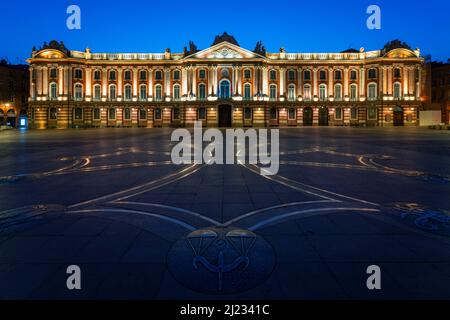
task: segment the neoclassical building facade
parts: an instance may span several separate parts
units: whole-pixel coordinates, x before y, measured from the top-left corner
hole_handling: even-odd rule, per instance
[[[168,49],[163,53],[94,53],[88,48],[84,52],[68,50],[63,44],[53,41],[38,50],[34,49],[30,60],[30,89],[29,108],[30,126],[34,128],[111,127],[164,127],[191,126],[196,121],[202,121],[205,126],[216,127],[327,126],[375,126],[416,125],[424,91],[425,67],[419,49],[413,50],[398,41],[390,42],[384,49],[375,51],[351,50],[338,53],[287,53],[283,48],[277,53],[266,53],[264,47],[250,51],[240,47],[231,36],[218,37],[212,46],[203,50],[196,50],[195,45],[181,53],[173,53]]]

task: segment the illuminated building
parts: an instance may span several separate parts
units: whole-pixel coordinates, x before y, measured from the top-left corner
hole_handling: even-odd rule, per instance
[[[84,52],[68,50],[62,43],[54,41],[38,50],[34,50],[29,60],[31,76],[30,99],[31,126],[37,128],[100,127],[145,127],[192,126],[196,119],[211,127],[248,126],[265,127],[276,126],[285,127],[290,126],[347,125],[372,126],[418,125],[417,115],[422,106],[421,98],[424,86],[425,73],[424,62],[419,49],[411,50],[406,44],[396,41],[388,43],[382,50],[370,51],[352,49],[338,53],[287,53],[283,47],[276,53],[268,53],[260,42],[253,52],[240,47],[234,38],[225,33],[221,36],[217,36],[212,46],[198,51],[193,43],[182,53],[172,53],[169,48],[162,53],[94,53],[88,48]]]

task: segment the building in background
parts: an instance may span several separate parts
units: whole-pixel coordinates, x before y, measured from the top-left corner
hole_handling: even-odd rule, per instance
[[[29,89],[29,71],[27,65],[10,65],[3,59],[0,63],[0,126],[4,126],[17,127],[20,115],[27,115]]]
[[[422,108],[426,71],[419,49],[413,50],[407,45],[397,40],[390,42],[381,50],[369,51],[353,49],[338,53],[287,53],[283,47],[276,53],[268,53],[260,41],[252,52],[240,47],[234,37],[225,33],[216,37],[211,47],[199,51],[193,42],[181,53],[172,53],[169,48],[162,53],[94,53],[88,48],[84,52],[68,50],[63,43],[53,41],[32,52],[32,56],[28,61],[30,65],[30,113],[32,126],[37,128],[102,127],[138,127],[191,126],[196,121],[202,121],[205,126],[218,127],[245,126],[325,126],[329,125],[382,126],[418,125],[418,112]]]
[[[447,63],[437,62],[432,62],[430,66],[431,68],[431,105],[436,108],[440,108],[442,112],[442,122],[446,124],[450,124],[450,58]]]

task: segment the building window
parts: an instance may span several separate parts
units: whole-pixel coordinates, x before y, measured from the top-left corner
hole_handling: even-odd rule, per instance
[[[124,120],[131,120],[131,112],[130,108],[125,108],[124,111]]]
[[[178,107],[174,107],[176,108],[173,108],[173,119],[175,120],[179,120],[180,118],[180,109]]]
[[[342,72],[340,70],[336,70],[335,73],[335,80],[342,80]]]
[[[277,115],[277,108],[273,108],[275,107],[271,108],[270,109],[270,119],[272,120],[276,120],[278,118]]]
[[[160,81],[162,80],[162,71],[159,70],[155,72],[155,80]]]
[[[276,85],[270,85],[270,100],[276,100],[277,98],[277,89]]]
[[[132,86],[130,85],[125,85],[124,90],[124,99],[127,101],[131,101],[132,99]]]
[[[250,100],[251,98],[251,85],[249,84],[245,84],[244,87],[244,99],[246,100]]]
[[[321,84],[319,87],[319,97],[320,101],[324,101],[327,100],[327,88],[325,84]]]
[[[101,79],[101,72],[99,70],[95,70],[94,73],[94,80],[96,81],[100,81]]]
[[[350,117],[351,115],[351,120],[357,120],[358,116],[357,108],[356,107],[352,107],[354,108],[351,108],[351,112]]]
[[[74,116],[75,120],[82,120],[83,118],[83,112],[82,108],[75,108],[74,111]]]
[[[176,84],[175,86],[174,84],[173,91],[173,98],[175,101],[179,101],[180,99],[180,85]]]
[[[199,72],[199,79],[200,79],[204,80],[206,77],[206,70],[204,69],[200,69]]]
[[[130,70],[126,70],[124,74],[124,77],[125,81],[131,81],[132,75]]]
[[[311,80],[311,71],[307,70],[305,70],[304,73],[304,80],[308,81]]]
[[[369,79],[373,79],[377,77],[377,73],[376,69],[372,68],[373,69],[369,69],[368,72],[368,77]]]
[[[350,86],[350,100],[355,101],[357,100],[357,85],[354,84]]]
[[[200,107],[199,109],[198,107],[198,120],[206,120],[206,109],[204,107]]]
[[[147,120],[147,114],[146,109],[141,108],[140,110],[139,108],[139,120]]]
[[[114,100],[116,99],[116,86],[114,85],[110,85],[109,90],[109,99],[113,101]]]
[[[99,85],[94,85],[94,100],[99,101],[101,98],[101,86]]]
[[[353,81],[357,80],[357,71],[355,70],[351,70],[350,73],[350,80],[354,80]]]
[[[304,94],[303,96],[304,100],[308,101],[311,100],[311,86],[309,85],[305,85],[304,88]]]
[[[377,118],[377,109],[374,107],[369,107],[368,110],[368,120],[376,120]]]
[[[74,78],[77,79],[82,79],[83,75],[83,73],[81,69],[75,69],[74,72]]]
[[[181,74],[179,70],[175,70],[173,74],[174,81],[175,80],[180,80],[181,76]]]
[[[57,70],[56,68],[52,68],[51,70],[50,68],[50,78],[57,78]]]
[[[275,81],[277,78],[277,74],[276,70],[270,70],[270,80]]]
[[[249,69],[245,69],[244,72],[244,78],[248,80],[249,79],[251,78],[251,70]]]
[[[295,70],[289,70],[288,73],[288,80],[291,81],[295,81],[296,77],[295,76]]]
[[[394,71],[394,78],[401,78],[401,72],[400,68],[395,68]]]
[[[93,111],[93,120],[97,120],[97,121],[101,119],[100,109],[98,108],[94,108]]]
[[[296,109],[294,108],[289,108],[288,113],[288,120],[296,120]]]
[[[291,101],[295,101],[296,94],[295,91],[296,91],[295,89],[295,85],[291,84],[288,87],[288,100]]]
[[[204,84],[199,84],[199,99],[201,100],[205,100],[206,98],[206,85]]]
[[[399,83],[394,83],[394,99],[401,99],[401,84]]]
[[[335,120],[342,120],[343,116],[342,112],[342,108],[335,108]]]
[[[157,120],[161,120],[162,118],[162,113],[160,108],[156,108],[154,112],[154,119]]]
[[[342,99],[342,86],[340,84],[336,84],[334,88],[335,92],[334,91],[334,96],[336,101],[341,101]]]
[[[162,86],[160,85],[156,85],[155,88],[155,97],[156,101],[162,101]]]
[[[145,70],[141,70],[140,73],[140,81],[146,81],[147,77],[147,72]]]
[[[231,95],[230,92],[230,82],[227,80],[222,80],[220,83],[220,98],[223,99],[229,99]]]
[[[52,120],[56,120],[57,118],[57,109],[53,107],[49,109],[49,119]]]
[[[244,119],[247,120],[252,120],[252,108],[248,107],[245,107],[244,112]]]
[[[322,80],[326,80],[327,78],[327,72],[325,70],[321,70],[319,73],[319,79]]]
[[[50,99],[57,99],[57,94],[58,96],[57,89],[57,84],[55,83],[51,83],[50,86]]]
[[[368,85],[368,99],[371,100],[376,100],[377,98],[377,85],[374,83],[372,83]]]
[[[75,100],[82,100],[83,96],[83,88],[81,84],[77,84],[75,85],[75,89],[74,96]]]
[[[108,111],[108,116],[109,120],[115,120],[116,118],[116,109],[114,108],[109,108]]]
[[[116,79],[116,71],[112,70],[109,72],[109,80],[111,81],[115,81]]]
[[[141,101],[143,101],[147,100],[147,86],[145,85],[141,85],[140,88],[140,94],[139,96]]]

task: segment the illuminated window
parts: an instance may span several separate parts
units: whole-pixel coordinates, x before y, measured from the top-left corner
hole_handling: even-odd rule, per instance
[[[57,84],[55,83],[51,83],[50,86],[50,99],[57,99],[57,94],[58,96],[57,89]]]
[[[156,85],[155,88],[155,97],[156,101],[162,101],[162,86],[160,85]]]
[[[374,83],[372,83],[368,85],[368,99],[371,100],[376,100],[377,98],[377,85]]]
[[[199,92],[198,96],[200,100],[202,100],[206,99],[206,85],[204,84],[199,84]]]
[[[319,97],[320,101],[324,101],[327,100],[327,86],[325,84],[321,84],[319,87]]]
[[[342,85],[338,84],[336,84],[334,88],[335,92],[334,91],[334,96],[336,101],[341,101],[342,99]]]
[[[113,101],[114,100],[116,99],[116,86],[114,85],[110,85],[109,90],[109,99]]]
[[[295,93],[295,85],[291,84],[288,87],[288,100],[291,101],[295,101],[296,94]]]
[[[95,101],[99,101],[101,98],[101,86],[99,85],[94,85],[94,94],[93,98]]]
[[[277,89],[276,85],[270,85],[270,100],[276,100],[277,98]]]

